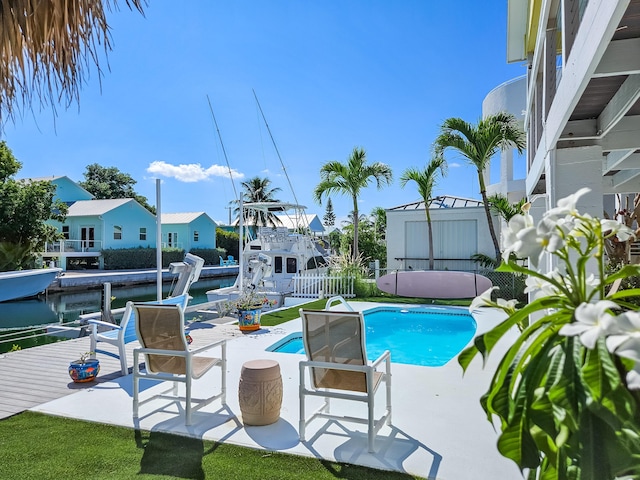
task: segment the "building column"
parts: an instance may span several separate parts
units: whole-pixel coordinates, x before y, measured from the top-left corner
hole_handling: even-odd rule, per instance
[[[591,191],[579,198],[576,207],[581,214],[589,214],[594,217],[603,218],[603,213],[602,148],[598,146],[589,146],[554,150],[550,152],[550,159],[546,182],[550,208],[557,206],[557,201],[570,195],[586,186]],[[591,273],[598,275],[597,263],[594,261],[587,265],[587,270]],[[550,264],[553,269],[557,264],[557,258],[553,257]]]

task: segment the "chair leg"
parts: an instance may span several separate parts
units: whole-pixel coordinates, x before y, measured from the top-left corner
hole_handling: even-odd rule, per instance
[[[368,449],[369,453],[374,453],[375,428],[374,409],[374,395],[372,391],[367,395],[369,396],[368,407]]]
[[[226,348],[226,341],[221,346],[222,351],[221,380],[221,399],[222,405],[226,405],[226,387],[227,371]]]
[[[127,359],[126,354],[126,350],[124,344],[122,344],[118,346],[120,359],[121,367],[121,372],[123,376],[129,375],[128,374]]]
[[[138,419],[139,405],[139,378],[137,374],[139,370],[139,366],[137,365],[138,361],[138,356],[134,351],[134,360],[133,383],[133,417]]]
[[[300,365],[299,393],[299,433],[300,441],[303,442],[305,441],[305,429],[306,425],[305,410],[305,404],[304,393],[305,389],[304,376],[304,367]]]
[[[185,423],[187,426],[192,424],[192,420],[191,418],[192,414],[191,407],[191,386],[192,380],[190,376],[191,375],[187,375],[186,382],[186,404],[185,408],[186,416]],[[177,381],[176,384],[177,387]]]

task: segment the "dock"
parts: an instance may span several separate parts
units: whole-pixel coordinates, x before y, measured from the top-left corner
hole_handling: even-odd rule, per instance
[[[99,288],[105,283],[110,283],[114,286],[121,285],[143,284],[154,283],[157,281],[157,269],[145,269],[143,270],[79,270],[65,271],[48,287],[47,292],[57,292],[78,289]],[[239,267],[237,266],[204,266],[200,274],[200,279],[233,276],[239,274]],[[162,274],[163,282],[171,282],[178,276],[167,269],[163,269]]]
[[[21,350],[0,354],[0,419],[14,415],[34,407],[71,394],[79,390],[94,388],[102,382],[107,382],[121,376],[119,359],[98,352],[97,357],[100,361],[100,373],[95,381],[86,383],[74,383],[69,376],[68,371],[69,363],[79,358],[82,353],[90,351],[90,338],[86,336]],[[191,323],[188,327],[194,340],[194,348],[222,338],[232,338],[242,336],[237,326],[223,323],[217,324],[207,321]],[[138,342],[132,342],[126,345],[129,366],[133,364],[133,349],[139,347]],[[103,342],[98,345],[101,350],[117,353],[117,347]],[[233,320],[224,318],[217,321],[224,322]]]

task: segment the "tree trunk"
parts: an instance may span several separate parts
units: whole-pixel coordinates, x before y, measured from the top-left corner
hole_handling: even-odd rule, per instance
[[[433,238],[432,225],[429,210],[426,206],[426,213],[428,228],[429,253],[429,270],[434,270],[434,259],[433,242]]]
[[[482,172],[478,170],[479,183],[481,191],[480,191],[482,198],[487,219],[490,233],[494,246],[495,250],[496,260],[499,264],[501,261],[501,253],[500,246],[495,230],[492,218],[490,211],[488,199],[486,193],[486,188]]]
[[[359,254],[358,243],[358,235],[359,217],[359,213],[357,207],[357,198],[354,197],[354,211],[353,209],[354,215],[353,224],[354,236],[352,253],[352,257],[355,263],[357,259]]]

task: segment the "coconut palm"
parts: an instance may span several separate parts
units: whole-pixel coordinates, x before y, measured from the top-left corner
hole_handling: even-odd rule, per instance
[[[519,153],[523,152],[526,145],[525,135],[512,114],[503,112],[485,117],[475,125],[471,124],[459,118],[450,118],[444,121],[440,133],[435,142],[436,155],[442,155],[446,149],[453,149],[477,170],[479,185],[491,237],[494,245],[496,258],[499,262],[501,255],[500,246],[492,219],[487,196],[485,181],[483,173],[489,166],[491,158],[499,151],[515,147]]]
[[[366,164],[366,153],[363,148],[355,147],[345,163],[334,161],[328,162],[321,167],[320,174],[321,180],[314,190],[314,198],[320,204],[324,195],[329,196],[335,193],[338,194],[351,196],[353,203],[353,218],[354,235],[352,253],[352,260],[359,258],[358,243],[358,222],[359,218],[358,205],[358,198],[361,190],[369,185],[370,181],[374,179],[379,189],[392,182],[392,170],[388,165],[378,162],[371,164]]]
[[[282,190],[278,187],[271,188],[271,181],[267,178],[262,178],[257,176],[241,183],[243,190],[241,194],[243,203],[279,202],[274,195]],[[281,223],[274,213],[257,210],[249,209],[246,219],[251,224],[257,226],[276,226]],[[238,216],[241,208],[237,206],[234,212]]]
[[[438,171],[443,177],[446,176],[447,166],[445,159],[440,156],[435,156],[423,170],[412,168],[408,168],[403,174],[400,179],[400,185],[404,188],[409,181],[415,182],[418,188],[418,191],[424,201],[428,230],[429,254],[429,269],[434,270],[433,233],[429,205],[432,197],[434,188],[437,184],[438,176]]]
[[[0,119],[3,113],[8,117],[13,118],[14,108],[29,107],[35,98],[42,105],[50,105],[55,108],[55,104],[62,100],[67,105],[78,99],[80,87],[89,75],[86,71],[91,63],[95,63],[101,76],[98,60],[100,53],[98,46],[102,46],[105,54],[111,49],[110,28],[107,22],[105,12],[117,8],[117,0],[5,0],[0,3],[0,97]],[[135,8],[141,12],[147,0],[124,0],[129,8]]]

